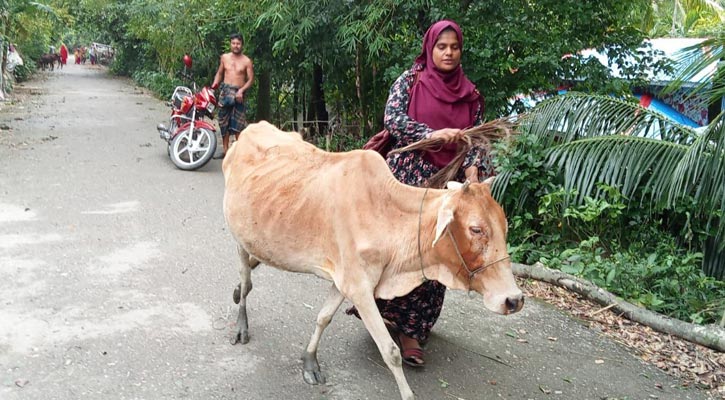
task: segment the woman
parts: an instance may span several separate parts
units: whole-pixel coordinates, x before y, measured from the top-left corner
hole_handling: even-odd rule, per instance
[[[463,43],[461,29],[454,21],[442,20],[432,25],[425,34],[421,53],[410,70],[405,71],[391,87],[385,110],[384,125],[395,141],[393,148],[400,148],[425,138],[440,138],[446,143],[439,151],[412,151],[389,155],[386,160],[392,172],[399,181],[408,185],[425,187],[429,178],[452,161],[456,153],[457,143],[462,137],[462,129],[482,124],[482,99],[475,87],[465,76],[460,64]],[[378,300],[378,306],[395,340],[399,343],[403,360],[406,364],[416,367],[424,365],[423,351],[420,344],[426,341],[441,312],[446,288],[436,281],[427,281],[407,295],[391,300]],[[482,178],[494,175],[489,154],[484,148],[474,148],[468,153],[456,179],[462,181],[466,179],[475,182]]]
[[[66,46],[64,45],[66,44],[61,44],[60,49],[61,64],[61,68],[66,64],[68,56],[68,51]]]

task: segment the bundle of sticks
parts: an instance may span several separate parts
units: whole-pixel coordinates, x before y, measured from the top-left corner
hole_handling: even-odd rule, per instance
[[[480,125],[473,127],[464,130],[462,139],[458,144],[456,154],[450,163],[439,171],[428,180],[428,187],[433,188],[443,188],[448,181],[454,180],[464,161],[469,150],[474,147],[484,147],[490,151],[492,142],[507,139],[511,137],[515,134],[515,124],[510,117],[506,117],[486,122]],[[427,138],[398,149],[391,150],[389,154],[400,153],[413,150],[434,151],[439,150],[444,143],[443,140],[435,138]]]

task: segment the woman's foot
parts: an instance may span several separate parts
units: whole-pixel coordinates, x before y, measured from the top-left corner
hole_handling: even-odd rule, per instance
[[[418,341],[417,340],[402,333],[399,333],[397,340],[399,345],[403,362],[412,367],[421,367],[425,365],[425,362],[423,357],[424,353]]]

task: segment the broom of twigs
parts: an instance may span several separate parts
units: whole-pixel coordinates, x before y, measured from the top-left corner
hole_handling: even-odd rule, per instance
[[[508,117],[498,119],[486,122],[480,125],[470,128],[464,130],[462,140],[458,144],[457,152],[452,161],[445,167],[432,176],[428,181],[428,187],[433,188],[443,188],[448,181],[454,180],[464,161],[467,154],[472,147],[482,147],[490,151],[492,142],[508,139],[515,135],[514,129],[515,125],[513,119]],[[428,151],[434,151],[439,150],[444,143],[441,139],[433,138],[427,138],[398,149],[391,150],[388,154],[392,154],[415,150]]]

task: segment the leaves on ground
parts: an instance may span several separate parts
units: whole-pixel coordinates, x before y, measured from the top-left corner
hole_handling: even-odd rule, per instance
[[[518,279],[520,286],[526,295],[538,298],[569,312],[574,316],[589,323],[590,328],[598,329],[605,335],[630,348],[645,362],[655,366],[668,374],[681,380],[683,386],[693,386],[707,390],[714,396],[725,398],[725,354],[675,337],[657,332],[646,326],[631,321],[608,310],[602,312],[600,306],[562,288],[538,281]]]

